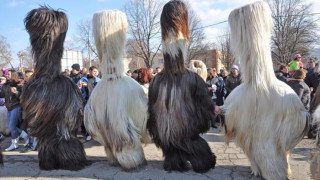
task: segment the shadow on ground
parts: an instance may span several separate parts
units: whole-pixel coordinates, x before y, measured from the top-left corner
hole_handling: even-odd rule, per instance
[[[242,180],[248,179],[257,180],[261,179],[258,177],[254,177],[251,173],[250,167],[246,166],[229,166],[217,164],[215,168],[204,174],[196,173],[190,169],[189,171],[183,173],[179,172],[168,172],[163,170],[163,161],[148,161],[146,165],[137,170],[131,171],[124,171],[120,166],[111,166],[106,157],[98,157],[88,156],[88,159],[93,163],[80,171],[59,170],[45,171],[40,170],[38,164],[37,155],[6,155],[4,158],[5,162],[4,166],[0,170],[0,177],[5,178],[19,178],[23,179],[32,177],[33,178],[74,178],[79,179],[83,178],[106,179],[178,179],[189,180],[198,179],[229,180],[227,179]],[[18,166],[19,170],[16,169]]]

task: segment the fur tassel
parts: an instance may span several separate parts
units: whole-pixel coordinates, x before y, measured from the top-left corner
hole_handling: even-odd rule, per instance
[[[196,73],[206,82],[207,76],[207,68],[205,64],[200,60],[191,60],[189,64],[189,70]]]
[[[235,10],[230,13],[229,20],[231,31],[231,44],[232,48],[240,62],[240,66],[243,77],[243,83],[232,91],[226,100],[224,105],[227,142],[233,139],[238,146],[240,146],[248,157],[254,175],[260,175],[267,180],[272,180],[276,179],[283,180],[290,177],[290,168],[287,160],[290,152],[302,139],[308,126],[308,120],[309,115],[299,98],[290,87],[276,78],[273,71],[271,58],[270,43],[272,24],[271,12],[266,2],[257,2]]]
[[[35,72],[31,81],[24,85],[21,96],[21,106],[25,113],[25,122],[30,129],[30,135],[38,138],[39,154],[38,152],[40,169],[49,170],[58,169],[79,170],[88,165],[83,147],[81,143],[77,138],[75,133],[81,124],[81,117],[80,112],[83,108],[81,94],[78,87],[67,76],[60,75],[61,69],[60,64],[63,52],[63,45],[68,25],[66,15],[62,12],[49,9],[44,7],[30,11],[25,20],[26,28],[30,36],[33,54],[35,61]]]
[[[149,91],[149,108],[148,106],[149,115],[147,127],[156,145],[162,149],[165,158],[163,167],[167,171],[175,170],[180,171],[184,171],[188,169],[187,161],[190,161],[195,172],[205,172],[214,167],[216,162],[216,158],[209,147],[206,141],[198,135],[207,131],[210,127],[210,120],[214,118],[214,104],[209,95],[207,86],[198,74],[189,71],[185,68],[184,64],[186,56],[186,47],[188,40],[188,16],[186,6],[180,1],[170,1],[164,7],[161,16],[161,21],[162,37],[164,60],[164,70],[155,76],[150,84]]]
[[[135,169],[146,163],[141,143],[141,141],[147,141],[148,135],[146,128],[147,114],[147,98],[141,86],[130,77],[125,76],[123,61],[126,35],[127,21],[126,16],[123,12],[115,10],[104,10],[94,14],[93,21],[93,25],[95,40],[101,64],[103,76],[101,80],[94,89],[86,105],[84,115],[84,122],[87,130],[90,135],[104,146],[106,153],[112,164],[120,164],[124,170],[128,170]]]
[[[1,133],[7,136],[10,134],[10,130],[8,129],[7,122],[7,114],[8,112],[5,106],[0,106],[0,133]]]

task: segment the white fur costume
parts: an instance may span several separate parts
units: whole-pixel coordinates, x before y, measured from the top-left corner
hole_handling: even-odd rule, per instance
[[[200,60],[191,60],[189,64],[189,70],[196,73],[205,81],[206,81],[207,77],[207,68],[205,64]]]
[[[282,180],[287,179],[290,175],[290,168],[288,163],[289,151],[295,147],[303,137],[307,122],[308,113],[305,109],[299,98],[293,90],[288,85],[277,79],[273,71],[270,46],[271,32],[273,26],[270,8],[265,2],[257,2],[232,11],[229,17],[229,21],[231,29],[231,46],[234,52],[235,57],[240,61],[240,68],[243,83],[232,91],[226,100],[223,108],[226,116],[226,130],[227,142],[233,139],[238,146],[240,146],[248,157],[251,164],[251,169],[255,175],[260,175],[267,180]]]
[[[148,139],[148,134],[146,129],[147,117],[147,98],[141,86],[133,79],[125,75],[123,57],[125,50],[125,45],[127,25],[127,19],[125,14],[120,11],[114,10],[104,10],[94,14],[93,21],[93,25],[95,40],[101,64],[102,79],[94,89],[85,108],[85,115],[84,120],[87,131],[97,141],[104,145],[107,156],[110,158],[112,164],[120,164],[123,168],[127,170],[136,168],[145,163],[145,159],[141,143],[140,141]]]
[[[10,133],[10,132],[7,125],[7,114],[8,112],[6,107],[4,106],[0,106],[0,133],[4,134],[5,135],[9,135]]]

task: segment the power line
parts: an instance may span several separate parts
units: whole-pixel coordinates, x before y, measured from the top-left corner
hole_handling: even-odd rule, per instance
[[[221,24],[228,22],[228,20],[224,20],[226,21],[217,22],[219,23],[210,24],[205,26],[200,27],[193,29],[196,30],[201,29],[213,26]],[[283,17],[298,16],[305,16],[316,15],[320,15],[320,13],[309,13],[311,14],[297,15],[292,15],[278,16],[271,16],[274,17]]]
[[[225,21],[223,21],[216,23],[204,26],[193,29],[196,30],[201,29],[213,26],[221,24],[228,22],[226,19]]]
[[[228,22],[228,20],[226,20],[212,24],[211,24],[204,26],[193,29],[196,30],[203,29],[209,27],[221,24]],[[283,17],[298,16],[303,16],[316,15],[320,15],[320,13],[309,13],[311,14],[298,15],[294,15],[278,16],[272,16],[273,18],[276,17]],[[157,37],[152,37],[155,38],[161,38],[161,36]],[[227,35],[223,35],[221,36],[225,36]]]
[[[320,13],[310,13],[310,14],[296,15],[291,15],[277,16],[271,16],[274,17],[284,17],[297,16],[305,16],[316,15],[320,15]]]

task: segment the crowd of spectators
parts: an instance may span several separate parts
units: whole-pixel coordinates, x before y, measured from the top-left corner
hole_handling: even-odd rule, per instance
[[[32,77],[33,70],[26,70],[23,72],[1,68],[0,87],[0,106],[5,106],[8,111],[8,125],[11,135],[12,142],[10,146],[4,150],[11,151],[18,148],[18,140],[25,139],[24,148],[19,152],[25,152],[29,150],[36,150],[37,141],[35,137],[28,136],[28,128],[21,129],[21,125],[24,117],[23,110],[20,106],[20,96],[23,85],[29,81]],[[306,69],[301,61],[303,57],[297,53],[289,64],[278,64],[275,74],[277,78],[290,86],[294,90],[301,100],[306,110],[310,111],[310,113],[313,113],[315,109],[320,103],[320,88],[318,88],[320,79],[320,69],[316,57],[309,58]],[[208,87],[209,94],[213,101],[219,106],[223,105],[224,101],[231,92],[234,89],[241,84],[241,77],[238,65],[231,65],[230,73],[229,75],[227,70],[223,68],[218,73],[216,68],[208,68],[206,83]],[[99,72],[98,68],[94,66],[90,67],[88,72],[86,68],[81,69],[79,64],[72,64],[72,70],[65,69],[62,73],[67,76],[78,86],[83,98],[83,104],[85,105],[89,98],[94,88],[100,81],[102,76]],[[153,77],[160,73],[162,69],[158,67],[154,70],[151,66],[150,68],[141,68],[133,71],[129,70],[127,71],[126,75],[136,80],[142,87],[146,94],[148,94],[149,85]],[[86,137],[86,141],[91,139],[90,135],[86,132],[84,125],[82,124],[80,131]],[[315,138],[315,128],[313,126],[308,135],[309,138]],[[224,118],[219,116],[212,120],[212,127],[216,127],[215,122],[219,119]],[[0,131],[0,139],[3,138]]]

